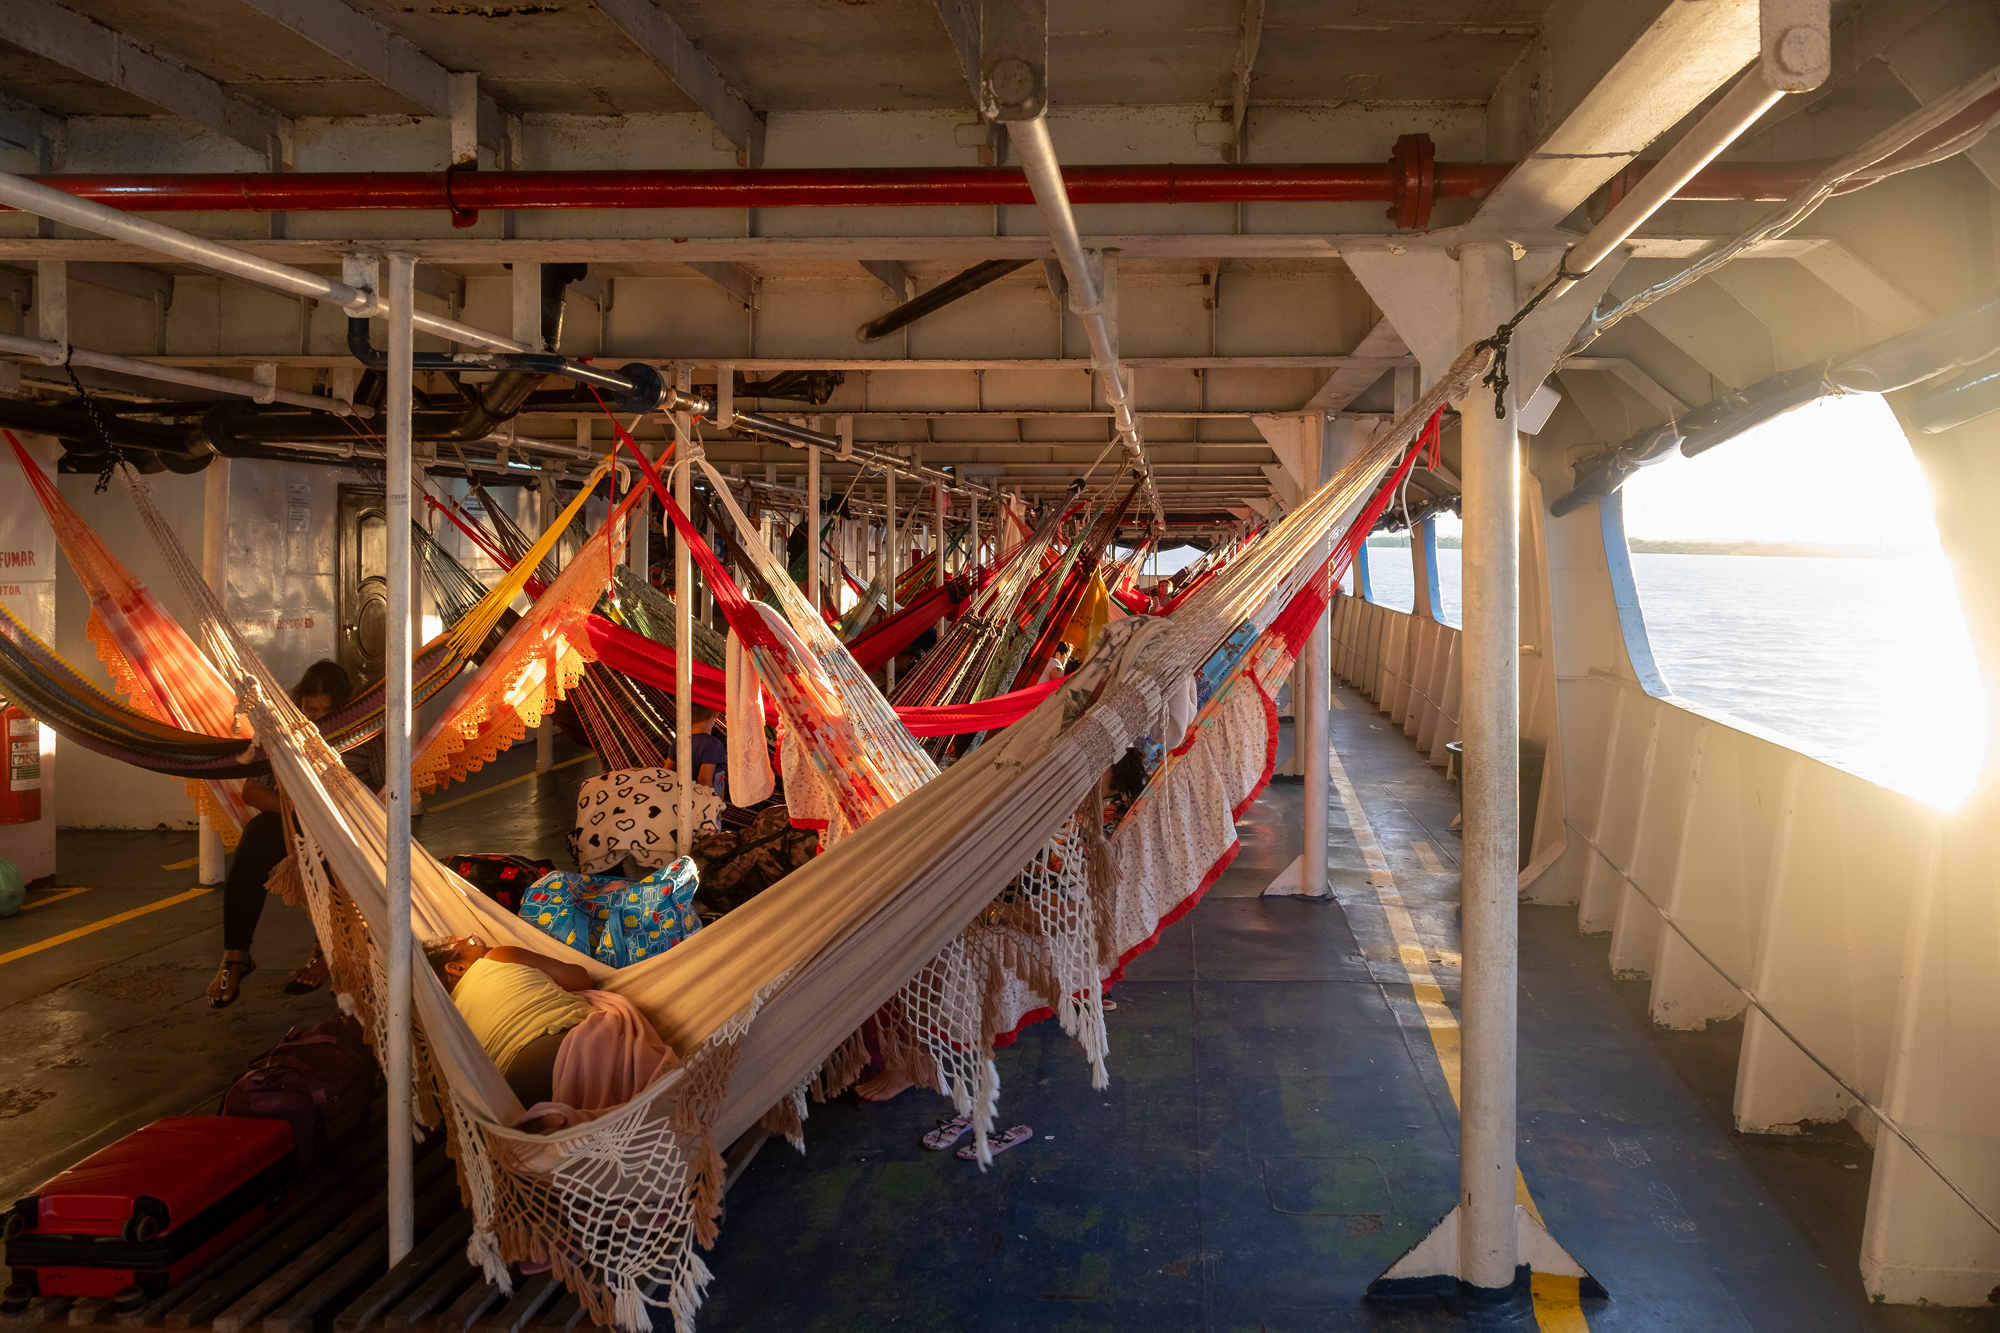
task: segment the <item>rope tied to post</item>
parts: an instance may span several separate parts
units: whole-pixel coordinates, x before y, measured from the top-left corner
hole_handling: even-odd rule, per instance
[[[1567,270],[1567,258],[1570,251],[1566,249],[1549,281],[1506,322],[1497,327],[1494,334],[1474,344],[1475,348],[1492,350],[1494,360],[1480,383],[1493,388],[1495,418],[1503,418],[1506,414],[1506,395],[1509,388],[1508,353],[1512,338],[1519,325],[1564,282],[1575,284],[1585,276]]]
[[[104,452],[104,463],[93,493],[102,494],[107,491],[117,466],[126,461],[121,450],[111,438],[109,426],[100,403],[86,390],[72,364],[73,345],[65,344],[63,366],[79,399],[83,404],[90,419],[92,431]]]

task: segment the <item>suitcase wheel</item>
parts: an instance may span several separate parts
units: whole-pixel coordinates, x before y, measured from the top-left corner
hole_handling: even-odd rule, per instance
[[[150,1197],[141,1197],[136,1201],[133,1213],[126,1221],[122,1230],[122,1237],[126,1242],[143,1243],[153,1240],[159,1233],[167,1217],[165,1205],[158,1200]]]
[[[135,1284],[126,1287],[117,1292],[112,1299],[116,1310],[123,1314],[136,1310],[148,1301],[148,1293],[144,1288]]]
[[[4,1223],[0,1223],[0,1233],[7,1239],[11,1240],[26,1230],[28,1218],[18,1211],[10,1211],[5,1218]]]
[[[0,1313],[17,1314],[26,1310],[33,1298],[33,1288],[26,1283],[16,1282],[6,1287],[0,1297]]]

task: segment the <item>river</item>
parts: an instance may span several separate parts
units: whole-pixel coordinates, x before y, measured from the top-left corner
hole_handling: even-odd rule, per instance
[[[1798,749],[1944,808],[1957,805],[1971,789],[1984,759],[1985,699],[1948,566],[1942,556],[1874,560],[1763,556],[1633,554],[1632,563],[1657,667],[1670,691],[1684,699],[1731,713],[1784,736]],[[1374,600],[1405,611],[1412,606],[1412,577],[1406,549],[1378,547],[1369,550]],[[1444,619],[1460,622],[1460,551],[1438,551]]]

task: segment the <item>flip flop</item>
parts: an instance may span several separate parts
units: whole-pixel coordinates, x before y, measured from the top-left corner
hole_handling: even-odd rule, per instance
[[[240,996],[243,981],[256,970],[256,964],[251,959],[232,959],[224,958],[219,965],[216,977],[211,981],[206,993],[208,1005],[217,1009],[228,1007]]]
[[[999,1136],[988,1140],[989,1154],[995,1156],[1031,1139],[1033,1135],[1032,1127],[1025,1125],[1018,1125],[1009,1129]],[[977,1159],[976,1143],[959,1148],[955,1155],[961,1160],[972,1161]]]
[[[936,1123],[936,1128],[922,1137],[921,1144],[927,1150],[940,1151],[950,1148],[972,1128],[972,1119],[969,1114],[952,1117],[940,1117]]]

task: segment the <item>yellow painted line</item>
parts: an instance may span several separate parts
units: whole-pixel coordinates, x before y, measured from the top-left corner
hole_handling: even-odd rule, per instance
[[[49,890],[35,901],[23,903],[20,911],[32,910],[89,891],[89,886],[78,886],[76,887],[56,888]]]
[[[0,966],[11,962],[145,915],[211,893],[212,889],[197,887],[163,900],[108,917],[39,942],[0,954]]]
[[[1424,872],[1431,875],[1442,875],[1447,873],[1447,868],[1440,860],[1435,850],[1426,840],[1412,840],[1412,848]]]
[[[193,868],[199,864],[199,856],[172,863],[163,863],[161,868],[168,870],[179,870]]]
[[[1461,1105],[1461,1032],[1455,1016],[1451,1013],[1406,903],[1395,884],[1392,871],[1338,754],[1329,747],[1329,774],[1332,785],[1347,814],[1353,835],[1369,871],[1369,880],[1382,907],[1416,1003],[1430,1037],[1455,1106]],[[1533,1273],[1530,1280],[1535,1315],[1542,1333],[1589,1333],[1579,1301],[1577,1278]],[[1543,1220],[1517,1166],[1516,1200],[1539,1222]],[[1427,871],[1436,858],[1425,843],[1415,842]]]
[[[530,782],[543,774],[530,773],[469,794],[436,804],[424,803],[423,812],[427,814],[436,813],[484,797],[515,786]],[[551,772],[597,758],[595,754],[586,754],[552,765]]]
[[[1330,695],[1329,698],[1333,708],[1343,711],[1346,711],[1344,703],[1342,703],[1337,695]]]

